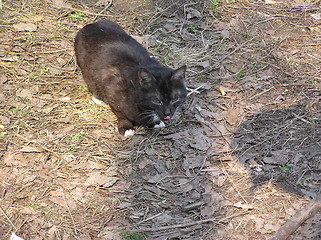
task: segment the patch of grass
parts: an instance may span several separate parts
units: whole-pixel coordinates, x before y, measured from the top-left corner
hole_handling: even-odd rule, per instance
[[[310,79],[310,82],[313,84],[317,84],[317,81],[314,79]]]
[[[87,17],[82,13],[77,12],[69,14],[69,17],[72,19],[83,21],[86,21],[87,19]]]
[[[287,172],[289,170],[289,166],[285,165],[281,166],[280,164],[279,169],[283,172]]]
[[[244,70],[240,70],[236,75],[237,78],[241,78],[244,77],[245,73],[245,71]]]
[[[37,73],[32,72],[30,74],[29,72],[28,78],[31,79],[35,79],[33,80],[40,78],[35,74]]]
[[[27,32],[25,38],[24,36],[23,40],[32,40],[33,38],[33,32]]]
[[[299,65],[298,64],[296,61],[295,61],[291,59],[288,59],[287,61],[289,65],[294,67]]]
[[[4,137],[5,136],[9,134],[6,132],[0,132],[0,137]]]
[[[195,33],[199,31],[200,29],[200,28],[194,25],[190,24],[190,26],[189,24],[187,28],[188,32]]]
[[[17,107],[13,107],[15,108],[11,108],[10,111],[10,112],[15,113],[19,112],[19,108]]]
[[[134,232],[125,232],[124,231],[123,236],[126,240],[146,240],[146,238],[143,234]]]
[[[80,138],[84,135],[84,131],[82,129],[80,132],[73,135],[72,134],[72,139],[76,140],[80,140]]]
[[[71,152],[77,152],[77,149],[75,148],[68,148],[68,151]]]
[[[49,72],[49,69],[48,68],[44,68],[40,70],[40,74],[43,75]]]
[[[39,209],[40,207],[38,205],[28,204],[27,206],[34,209]]]
[[[85,92],[89,90],[87,86],[79,86],[78,90],[79,89],[81,91]]]
[[[219,1],[217,0],[211,0],[211,1],[208,6],[212,8],[216,8],[215,9],[219,8]]]

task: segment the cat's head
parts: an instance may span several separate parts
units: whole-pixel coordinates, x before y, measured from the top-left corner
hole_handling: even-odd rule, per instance
[[[141,113],[140,119],[144,124],[151,125],[158,124],[160,121],[169,120],[172,118],[178,106],[179,106],[184,102],[187,95],[187,91],[184,83],[185,77],[186,67],[185,65],[175,70],[166,68],[158,69],[152,73],[146,69],[140,68],[138,72],[138,82],[140,86],[141,91],[139,95],[139,106]]]

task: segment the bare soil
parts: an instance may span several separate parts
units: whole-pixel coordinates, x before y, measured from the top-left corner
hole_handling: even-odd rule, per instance
[[[287,1],[271,0],[260,1],[250,0],[199,1],[95,0],[70,1],[56,0],[23,0],[19,1],[3,1],[0,15],[0,239],[9,239],[13,232],[25,240],[72,240],[147,239],[151,240],[180,239],[269,239],[288,219],[305,206],[312,199],[319,198],[321,189],[321,15],[320,1],[306,0]],[[101,19],[112,19],[120,24],[164,64],[174,67],[184,64],[188,65],[187,84],[189,95],[186,102],[166,128],[160,130],[138,129],[135,137],[127,138],[118,135],[116,119],[108,106],[95,105],[76,65],[73,49],[75,33],[86,24]],[[321,239],[321,215],[319,211],[303,223],[288,239]]]

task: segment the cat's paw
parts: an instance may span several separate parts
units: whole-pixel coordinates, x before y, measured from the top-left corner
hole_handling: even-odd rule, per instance
[[[105,103],[101,100],[95,97],[95,95],[92,96],[92,101],[97,104],[100,105],[104,104]]]
[[[134,135],[135,134],[135,130],[131,129],[129,129],[125,131],[124,136],[126,137],[130,137]]]
[[[154,128],[164,128],[165,127],[165,123],[162,121],[159,122],[161,123],[154,125]]]

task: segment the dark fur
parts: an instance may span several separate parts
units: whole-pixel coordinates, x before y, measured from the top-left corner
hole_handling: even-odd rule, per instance
[[[83,77],[91,92],[99,99],[110,105],[118,120],[118,129],[121,134],[135,125],[153,126],[160,123],[167,116],[172,117],[177,107],[182,104],[185,99],[187,91],[184,85],[184,81],[186,66],[180,68],[175,70],[162,65],[154,58],[135,40],[131,37],[117,24],[111,21],[97,21],[99,22],[87,25],[78,32],[75,41],[75,50],[78,64],[82,72]]]

